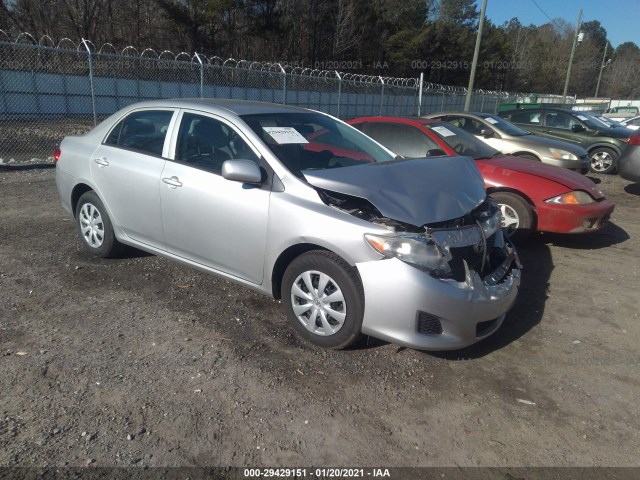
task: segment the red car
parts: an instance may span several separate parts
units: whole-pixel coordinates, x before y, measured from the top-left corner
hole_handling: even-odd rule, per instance
[[[567,233],[582,233],[596,231],[604,225],[616,206],[605,197],[591,180],[575,172],[530,160],[503,155],[469,133],[450,124],[430,119],[390,117],[361,117],[348,122],[393,152],[406,158],[422,158],[431,156],[460,155],[473,157],[484,179],[487,191],[500,206],[503,217],[503,227],[507,228],[513,239],[522,240],[535,231]]]

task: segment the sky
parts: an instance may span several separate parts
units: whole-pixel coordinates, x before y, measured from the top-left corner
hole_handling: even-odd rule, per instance
[[[486,13],[486,17],[495,24],[500,25],[516,16],[523,25],[534,24],[538,26],[550,21],[535,3],[551,18],[562,18],[575,29],[579,11],[582,7],[583,12],[582,21],[598,20],[607,32],[608,38],[614,48],[627,41],[635,42],[640,47],[640,31],[638,19],[638,14],[640,10],[640,0],[534,0],[510,0],[488,0]],[[479,11],[482,0],[477,0]]]

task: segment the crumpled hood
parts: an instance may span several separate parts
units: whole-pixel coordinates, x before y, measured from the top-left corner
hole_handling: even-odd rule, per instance
[[[302,171],[306,179],[313,186],[330,191],[366,199],[376,207],[385,217],[417,226],[454,219],[467,214],[485,200],[486,194],[482,177],[473,160],[468,157],[432,157],[432,158],[397,160],[389,162],[361,165],[331,169]]]

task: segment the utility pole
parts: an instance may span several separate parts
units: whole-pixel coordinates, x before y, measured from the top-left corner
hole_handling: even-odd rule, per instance
[[[608,41],[605,41],[605,45],[604,52],[600,69],[596,88],[594,97],[597,98],[603,70],[604,69],[606,65],[605,60],[606,62],[606,57],[608,46]]]
[[[465,102],[464,111],[468,112],[470,108],[471,98],[473,90],[474,81],[477,65],[479,54],[480,47],[485,14],[487,4],[487,0],[483,0],[480,14],[479,23],[475,47],[471,70],[467,92]]]
[[[580,9],[576,26],[573,43],[568,66],[565,83],[563,94],[562,103],[564,104],[566,101],[567,92],[570,78],[572,64],[576,46],[577,44],[580,26],[581,25],[582,9]]]

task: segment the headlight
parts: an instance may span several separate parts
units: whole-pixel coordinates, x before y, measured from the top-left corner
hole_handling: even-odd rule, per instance
[[[447,256],[444,251],[436,242],[421,235],[407,234],[388,236],[369,234],[365,234],[364,237],[367,243],[375,250],[379,253],[388,258],[397,258],[407,263],[411,264],[435,274],[444,275],[450,271]]]
[[[552,157],[558,159],[573,160],[577,160],[578,158],[577,156],[567,151],[562,150],[553,148],[549,148]]]
[[[589,204],[594,202],[594,199],[590,195],[583,191],[572,191],[559,196],[554,197],[546,200],[545,203],[551,203],[569,205]]]

